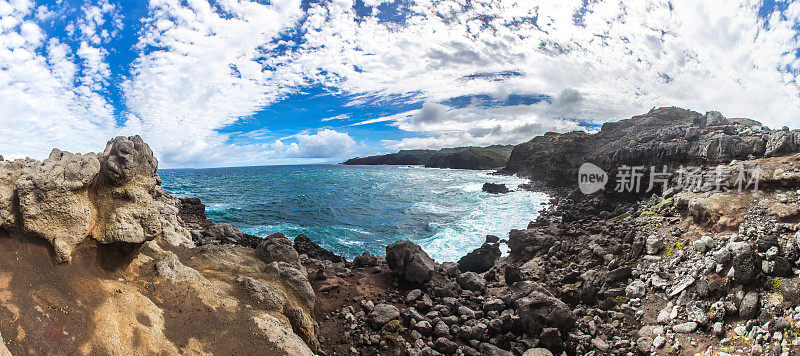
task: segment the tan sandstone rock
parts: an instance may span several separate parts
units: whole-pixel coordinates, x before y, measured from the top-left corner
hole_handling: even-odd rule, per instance
[[[103,153],[75,154],[54,149],[48,158],[41,163],[31,159],[0,162],[0,226],[7,231],[13,231],[46,239],[54,249],[56,261],[70,262],[74,247],[90,237],[103,244],[118,243],[139,244],[159,237],[172,246],[194,247],[188,230],[180,224],[176,199],[162,191],[156,170],[158,165],[152,151],[139,136],[117,137],[109,141]]]
[[[48,158],[39,165],[25,168],[16,184],[19,201],[19,213],[22,230],[27,234],[35,235],[45,239],[53,245],[58,262],[70,261],[73,248],[87,237],[97,214],[90,197],[90,185],[100,169],[100,163],[95,154],[73,154],[54,149]]]
[[[46,353],[127,355],[132,354],[239,354],[312,355],[319,348],[317,324],[313,317],[315,295],[298,255],[287,238],[272,239],[257,249],[231,244],[207,245],[197,248],[179,213],[180,201],[164,191],[157,173],[157,161],[149,147],[137,136],[113,138],[102,153],[74,154],[55,149],[43,163],[30,159],[0,162],[0,237],[7,239],[6,232],[13,234],[0,250],[0,317],[14,321],[0,326],[12,350]],[[56,262],[71,262],[54,268],[47,246],[36,243],[39,239],[47,241],[55,253]],[[41,332],[52,324],[64,329],[56,333]],[[0,356],[9,352],[0,337]],[[237,233],[242,234],[234,226],[220,226]],[[233,339],[220,342],[220,334]]]

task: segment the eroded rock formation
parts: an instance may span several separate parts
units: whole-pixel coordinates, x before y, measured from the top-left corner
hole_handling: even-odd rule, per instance
[[[119,137],[109,141],[103,154],[74,154],[55,149],[43,163],[32,160],[0,161],[0,201],[0,228],[9,232],[17,232],[46,239],[52,246],[58,262],[70,262],[73,249],[89,237],[103,244],[122,243],[142,243],[163,235],[163,225],[170,225],[170,242],[178,244],[188,244],[184,230],[174,225],[176,213],[165,208],[163,203],[157,206],[157,199],[165,200],[167,195],[158,186],[157,161],[147,144],[139,136]]]
[[[317,324],[313,317],[315,296],[298,256],[288,240],[269,239],[256,251],[259,238],[244,234],[230,224],[216,224],[205,219],[201,202],[172,197],[161,188],[157,161],[149,147],[139,136],[113,138],[102,153],[75,154],[55,149],[42,163],[31,159],[0,162],[0,321],[4,344],[15,354],[244,354],[311,355],[318,349]]]

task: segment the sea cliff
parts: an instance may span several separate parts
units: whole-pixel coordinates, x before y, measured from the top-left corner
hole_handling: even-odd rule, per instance
[[[494,145],[486,147],[473,147],[447,148],[439,150],[402,150],[396,153],[350,159],[342,163],[346,165],[421,165],[430,168],[472,169],[483,170],[502,168],[508,160],[513,146]]]
[[[507,236],[487,236],[482,245],[456,262],[438,263],[415,243],[400,240],[386,247],[384,257],[365,253],[348,261],[319,246],[312,236],[299,235],[292,240],[279,233],[262,238],[241,233],[235,226],[210,222],[200,199],[176,199],[161,189],[156,161],[147,145],[137,136],[113,138],[102,153],[79,155],[55,150],[47,160],[0,161],[0,308],[2,341],[11,353],[206,354],[339,354],[478,355],[733,354],[770,353],[784,356],[800,350],[800,309],[800,131],[772,130],[750,119],[729,119],[716,112],[702,114],[678,108],[664,108],[604,126],[598,133],[547,134],[515,147],[502,173],[523,175],[553,196],[550,207],[524,229],[510,231]],[[697,184],[686,186],[678,169],[661,189],[617,192],[620,165],[640,165],[674,169],[695,164]],[[586,161],[611,174],[604,188],[589,195],[578,191],[577,172]],[[751,171],[744,189],[735,189],[737,171]]]

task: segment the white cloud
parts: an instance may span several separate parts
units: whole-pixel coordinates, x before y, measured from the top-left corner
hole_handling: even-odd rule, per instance
[[[166,166],[257,164],[292,159],[344,155],[357,147],[348,133],[316,129],[269,143],[232,143],[233,136],[272,142],[270,126],[251,133],[220,133],[230,125],[253,117],[258,111],[307,84],[322,85],[356,97],[353,106],[372,98],[386,99],[401,97],[426,103],[418,110],[365,120],[351,125],[386,123],[419,136],[385,142],[391,148],[436,147],[520,142],[545,131],[577,129],[576,120],[602,122],[642,113],[654,106],[675,105],[700,111],[717,110],[730,117],[750,117],[773,126],[800,124],[800,90],[798,86],[800,38],[795,27],[800,20],[800,2],[789,3],[787,9],[765,20],[757,16],[760,0],[589,2],[584,10],[582,0],[550,1],[503,0],[479,2],[415,0],[409,14],[381,14],[407,17],[398,22],[382,22],[371,16],[358,18],[350,0],[313,4],[305,15],[298,0],[276,0],[267,5],[255,1],[223,0],[212,6],[203,0],[151,0],[137,49],[140,53],[123,83],[123,117],[119,119],[106,92],[112,81],[109,60],[110,40],[121,28],[125,9],[103,0],[81,8],[81,18],[70,19],[65,28],[73,44],[44,34],[42,22],[59,16],[57,7],[49,8],[24,0],[0,1],[0,137],[0,152],[7,156],[45,156],[52,146],[77,151],[99,150],[110,136],[142,133]],[[529,105],[449,107],[441,103],[455,97],[482,94],[503,101],[514,95],[550,95],[553,101]],[[305,17],[302,42],[278,37]],[[328,126],[350,118],[342,115],[321,119]],[[279,44],[294,45],[299,49],[273,54]],[[377,6],[387,1],[366,0],[368,6]]]
[[[276,1],[269,6],[247,1],[223,1],[219,5],[230,17],[219,14],[205,1],[193,1],[184,6],[178,0],[151,0],[152,16],[149,20],[150,26],[140,41],[139,47],[153,46],[160,49],[139,58],[134,65],[134,76],[125,84],[126,104],[134,116],[133,121],[147,133],[145,138],[156,143],[158,153],[171,157],[181,157],[179,153],[189,146],[199,151],[220,149],[228,137],[216,131],[244,117],[248,117],[305,81],[292,73],[262,71],[262,65],[280,65],[279,58],[269,59],[271,63],[258,63],[259,48],[295,22],[301,14],[299,0]],[[213,162],[213,156],[208,154],[202,162]],[[183,133],[175,138],[174,132]]]
[[[435,149],[448,147],[469,146],[483,146],[495,144],[517,144],[549,131],[562,132],[581,129],[577,122],[561,119],[561,115],[555,114],[553,110],[554,106],[547,103],[486,108],[471,106],[456,109],[433,103],[424,103],[422,109],[393,116],[394,125],[403,130],[421,133],[422,137],[415,137],[398,140],[385,140],[387,146],[396,149],[423,148]]]
[[[338,120],[346,120],[350,119],[350,115],[348,114],[342,114],[338,115],[331,117],[324,118],[319,121],[323,122]]]
[[[800,63],[795,54],[800,45],[795,27],[800,15],[800,3],[791,3],[783,14],[774,13],[767,28],[757,15],[760,1],[646,1],[631,3],[606,1],[590,3],[580,16],[583,0],[567,1],[503,1],[465,6],[453,1],[417,1],[413,8],[415,14],[405,21],[405,26],[380,23],[373,18],[354,23],[351,12],[326,13],[325,27],[316,22],[308,27],[320,30],[308,38],[310,51],[304,60],[309,66],[336,73],[341,82],[337,84],[350,93],[378,94],[386,97],[411,93],[428,102],[416,118],[403,123],[404,115],[369,119],[359,124],[401,120],[400,128],[418,131],[427,117],[442,118],[444,112],[431,104],[457,96],[489,93],[503,98],[509,94],[548,94],[556,97],[550,108],[534,105],[523,111],[541,118],[566,117],[600,122],[640,114],[655,106],[676,105],[700,111],[718,110],[729,116],[751,117],[773,126],[788,125],[796,127],[800,121],[800,91],[796,80]],[[475,73],[510,73],[520,73],[498,81]],[[521,122],[505,119],[501,126],[508,131]],[[496,109],[471,109],[476,116],[489,115]],[[455,131],[466,133],[474,128],[465,125]],[[463,135],[466,144],[475,137]]]
[[[58,146],[77,151],[98,150],[113,133],[114,121],[110,108],[102,97],[84,84],[75,85],[76,66],[70,61],[67,47],[55,39],[48,39],[45,56],[38,51],[44,40],[39,27],[31,20],[32,3],[25,1],[6,2],[0,1],[0,54],[0,111],[0,150],[6,157],[13,158],[28,156],[45,157],[53,147]]]
[[[352,152],[356,144],[355,140],[346,133],[341,133],[330,129],[326,129],[314,134],[302,134],[296,135],[297,142],[287,148],[287,156],[291,157],[308,158],[330,158],[341,157]],[[281,141],[276,141],[276,145]]]

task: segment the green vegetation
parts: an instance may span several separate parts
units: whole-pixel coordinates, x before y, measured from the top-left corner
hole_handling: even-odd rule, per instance
[[[422,165],[433,168],[476,169],[497,169],[505,166],[510,156],[514,146],[509,145],[505,146],[496,145],[485,147],[473,147],[447,148],[439,150],[402,150],[396,153],[350,159],[342,163],[346,165]]]
[[[668,257],[677,252],[678,251],[682,250],[684,246],[682,242],[678,242],[673,246],[668,246],[664,248],[663,253],[664,255]]]
[[[639,216],[642,217],[646,217],[653,216],[657,213],[654,212],[663,205],[673,200],[672,196],[671,198],[666,199],[651,207],[642,212]]]
[[[770,281],[770,288],[771,292],[776,293],[777,293],[781,292],[781,288],[780,284],[785,279],[781,277],[773,277]]]
[[[614,217],[608,220],[612,221],[616,221],[632,215],[630,212],[627,212],[615,217]]]

